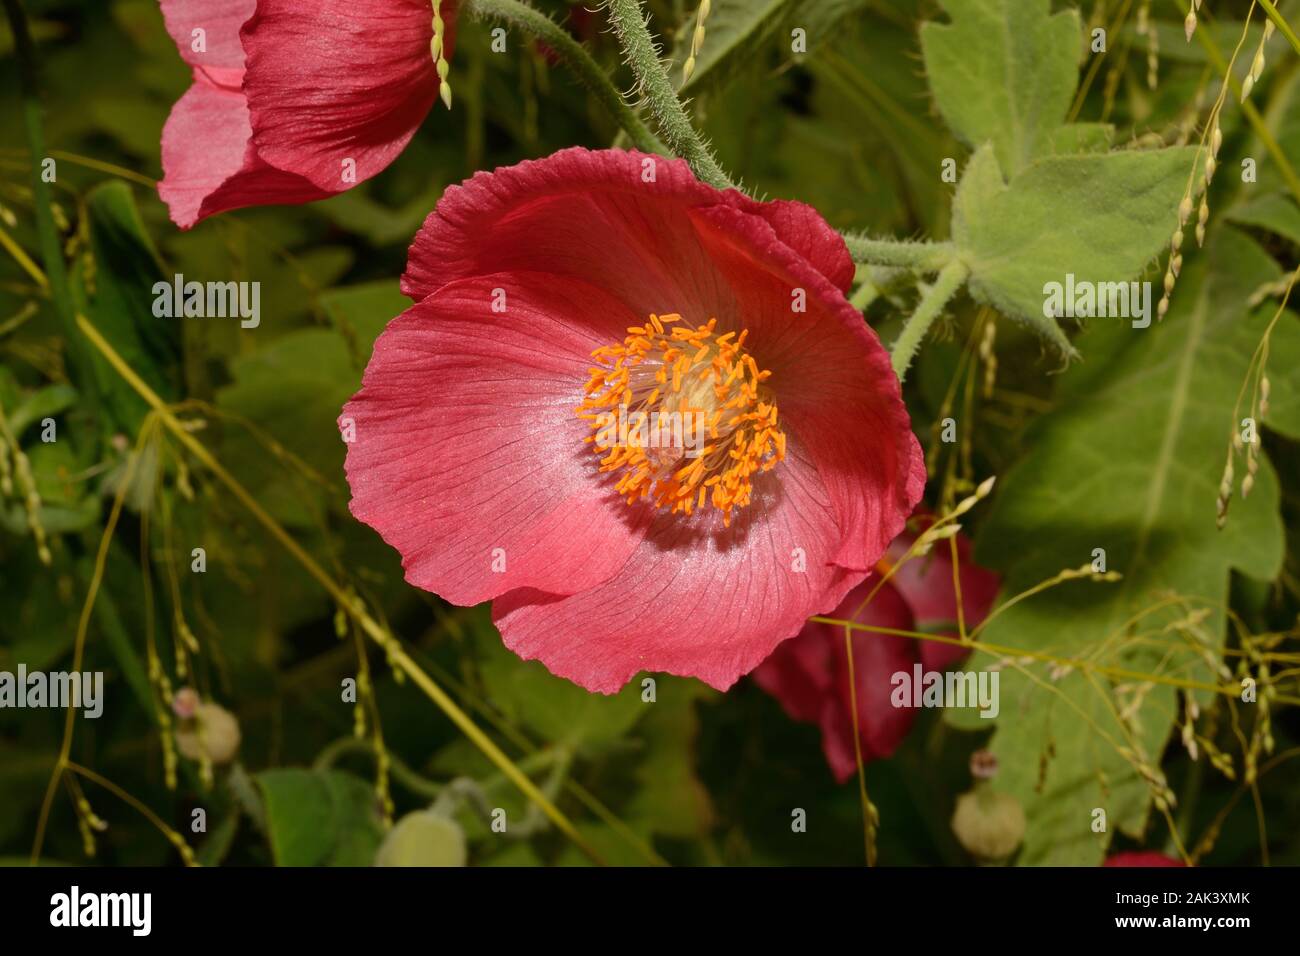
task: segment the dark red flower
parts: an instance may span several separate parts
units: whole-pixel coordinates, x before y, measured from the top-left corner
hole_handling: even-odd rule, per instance
[[[1103,862],[1103,867],[1144,867],[1153,868],[1176,867],[1185,867],[1186,863],[1154,851],[1127,851],[1112,855]]]
[[[791,719],[819,724],[828,765],[839,781],[847,780],[856,770],[848,659],[844,627],[811,621],[793,638],[783,643],[754,672],[755,682],[779,701]],[[960,646],[876,632],[851,632],[859,734],[864,762],[891,755],[910,729],[915,709],[891,704],[892,678],[898,672],[911,674],[918,661],[926,671],[945,670],[968,653]],[[904,561],[884,583],[877,571],[856,587],[828,617],[899,631],[920,631],[955,636],[958,604],[949,542],[940,540],[927,555]],[[998,576],[970,562],[970,541],[960,534],[956,538],[962,609],[967,630],[980,624],[991,609],[999,584]],[[917,537],[907,532],[891,543],[884,565],[901,561]],[[931,519],[923,516],[919,523],[927,526]]]

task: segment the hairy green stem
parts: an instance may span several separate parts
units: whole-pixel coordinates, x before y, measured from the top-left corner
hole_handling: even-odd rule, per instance
[[[636,147],[642,151],[665,154],[670,152],[629,105],[608,76],[579,42],[549,16],[520,0],[467,0],[466,9],[480,17],[501,20],[526,32],[542,41],[561,57],[625,132]]]
[[[732,184],[692,125],[663,64],[660,60],[639,0],[608,0],[610,19],[619,37],[628,61],[637,79],[638,87],[651,107],[660,131],[670,148],[685,159],[700,179],[718,188],[731,188]]]
[[[915,312],[907,319],[902,332],[891,350],[891,360],[894,371],[902,382],[913,357],[929,329],[953,295],[961,288],[969,274],[969,269],[961,259],[952,259],[942,268],[933,285],[928,288],[922,297]]]
[[[843,237],[851,255],[856,262],[898,267],[923,272],[940,272],[955,256],[954,246],[948,242],[930,243],[871,238],[861,234],[845,232]]]

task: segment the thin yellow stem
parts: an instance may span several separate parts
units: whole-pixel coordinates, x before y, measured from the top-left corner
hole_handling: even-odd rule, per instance
[[[119,177],[153,189],[157,189],[157,182],[151,178],[122,166],[62,150],[51,150],[50,157]]]
[[[27,254],[23,248],[0,226],[0,247],[4,248],[23,270],[35,280],[42,290],[49,290],[49,281],[45,274]]]
[[[1300,39],[1284,18],[1282,18],[1272,0],[1258,0],[1259,5],[1264,9],[1268,17],[1291,45],[1297,54],[1300,54]]]
[[[1231,697],[1239,696],[1241,689],[1238,685],[1219,685],[1099,664],[1085,659],[1067,657],[1029,649],[988,643],[972,639],[965,641],[944,635],[864,624],[823,616],[813,616],[808,620],[873,633],[914,638],[980,650],[993,655],[1011,658],[1028,658],[1038,661],[1057,664],[1120,679],[1161,684],[1186,689],[1199,690]],[[1280,703],[1300,705],[1300,698],[1280,693],[1275,699]]]
[[[151,415],[145,419],[138,436],[134,453],[129,457],[106,524],[100,540],[93,571],[79,620],[74,642],[72,673],[81,672],[90,618],[104,573],[112,538],[121,513],[127,492],[133,481],[136,465],[141,457],[140,452],[155,427],[156,420]],[[59,754],[41,806],[30,862],[35,866],[39,859],[55,793],[64,770],[68,769],[77,711],[70,696],[65,715],[64,732]]]
[[[868,868],[875,864],[873,832],[874,827],[871,818],[872,809],[865,781],[865,767],[861,746],[851,628],[845,627],[845,639],[850,693],[851,715],[860,803],[863,816],[865,861]]]
[[[555,826],[596,863],[603,864],[603,860],[581,835],[572,823],[419,665],[409,657],[391,633],[387,631],[367,612],[358,599],[351,595],[322,568],[176,418],[162,400],[125,362],[85,316],[77,315],[77,326],[115,370],[155,411],[160,421],[187,450],[217,477],[257,520],[303,567],[389,656],[390,661],[408,676],[485,755],[513,783],[546,814]]]
[[[176,831],[170,827],[145,804],[110,780],[95,772],[74,762],[65,763],[65,769],[80,775],[104,788],[137,811],[166,837],[181,853],[182,859],[186,866],[200,866],[183,837]]]
[[[1263,117],[1253,103],[1248,100],[1241,103],[1243,113],[1275,163],[1293,196],[1300,202],[1300,179],[1286,154],[1270,131]],[[1220,110],[1227,91],[1231,87],[1240,97],[1241,85],[1232,71],[1232,65],[1243,47],[1246,37],[1245,29],[1230,61],[1225,61],[1211,30],[1197,30],[1197,38],[1217,70],[1224,74],[1225,82],[1215,109]],[[1281,21],[1273,8],[1270,16],[1277,18],[1274,22]],[[1258,0],[1263,6],[1267,0]],[[1212,124],[1206,124],[1207,133]],[[1269,11],[1271,4],[1264,8]]]

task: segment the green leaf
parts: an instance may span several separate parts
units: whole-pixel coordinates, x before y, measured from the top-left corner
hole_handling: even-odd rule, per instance
[[[683,92],[695,93],[706,88],[716,89],[730,81],[749,63],[757,61],[765,49],[779,36],[787,56],[793,49],[793,30],[801,29],[806,52],[835,38],[835,28],[842,19],[865,8],[866,0],[716,0],[705,23],[705,40],[690,78],[680,87]],[[682,26],[671,59],[675,81],[679,79],[690,51],[698,16],[698,4]]]
[[[253,423],[308,465],[312,472],[305,483],[287,472],[283,462],[268,458],[263,447],[245,428],[230,429],[223,443],[223,455],[242,464],[245,482],[264,496],[264,503],[278,519],[297,525],[312,523],[303,490],[336,485],[340,478],[345,447],[338,432],[337,419],[343,405],[357,390],[374,341],[384,326],[411,303],[397,291],[396,283],[385,281],[332,290],[322,295],[319,302],[335,328],[300,329],[282,335],[258,351],[236,358],[231,365],[234,381],[217,393],[217,406]]]
[[[1005,184],[991,147],[984,146],[971,158],[954,202],[954,240],[971,273],[969,288],[973,297],[1034,328],[1067,355],[1075,354],[1056,320],[1045,314],[1047,283],[1066,283],[1067,275],[1096,284],[1127,282],[1137,277],[1154,257],[1164,250],[1177,223],[1177,209],[1197,152],[1192,147],[1051,157],[1036,161]]]
[[[596,750],[621,738],[654,704],[642,702],[640,684],[635,680],[615,695],[595,694],[552,674],[539,662],[522,660],[504,646],[494,629],[485,625],[480,631],[480,672],[490,701],[513,720],[522,723],[550,743]]]
[[[275,862],[279,866],[370,866],[383,837],[375,792],[372,786],[353,775],[336,770],[320,771],[290,768],[263,771],[254,778],[264,797],[267,829]]]
[[[224,816],[199,847],[197,855],[200,864],[205,867],[219,866],[230,851],[239,827],[240,817],[239,812],[229,812]]]
[[[1235,400],[1272,309],[1247,307],[1250,291],[1279,273],[1276,264],[1245,236],[1231,229],[1220,232],[1205,253],[1190,257],[1165,320],[1145,330],[1124,323],[1099,321],[1081,338],[1090,359],[1061,376],[1055,409],[1035,423],[1025,441],[1030,453],[1005,477],[979,540],[977,561],[1004,572],[1003,596],[1015,595],[1065,569],[1090,565],[1103,548],[1107,570],[1123,574],[1119,582],[1078,581],[1057,586],[1012,607],[992,621],[980,640],[1139,672],[1208,683],[1226,679],[1206,663],[1220,658],[1231,570],[1269,581],[1280,571],[1283,547],[1277,479],[1267,460],[1261,459],[1255,489],[1247,499],[1234,501],[1226,528],[1216,529],[1215,499],[1228,448]],[[1019,863],[1096,865],[1117,828],[1137,837],[1147,825],[1151,792],[1134,765],[1138,754],[1148,768],[1156,768],[1181,708],[1175,688],[1134,678],[1054,671],[1051,664],[1002,662],[998,727],[990,746],[1001,762],[996,786],[1019,799],[1030,823]],[[1291,355],[1300,331],[1294,321],[1273,333]],[[1108,814],[1106,834],[1091,831],[1096,807]],[[1294,388],[1300,378],[1293,366],[1276,389]],[[952,712],[956,720],[985,729],[990,722]],[[993,665],[996,658],[980,654],[970,667]]]
[[[657,680],[656,702],[648,705],[649,713],[638,727],[638,737],[644,742],[646,753],[636,772],[638,784],[626,815],[655,833],[685,839],[703,838],[713,824],[715,816],[709,793],[698,778],[696,770],[696,745],[700,728],[695,702],[712,696],[712,692],[699,682],[659,676]]]
[[[1098,152],[1106,152],[1111,148],[1114,136],[1114,128],[1110,124],[1100,123],[1074,123],[1058,127],[1052,135],[1050,142],[1050,151],[1053,155]]]
[[[90,230],[90,258],[83,257],[72,282],[77,306],[133,370],[166,401],[179,396],[180,329],[177,320],[153,316],[153,284],[166,278],[158,255],[143,225],[130,188],[121,182],[109,182],[92,190],[86,201]],[[109,421],[118,429],[133,436],[149,407],[96,352],[93,361],[101,394],[107,397]]]
[[[396,209],[384,205],[372,198],[362,189],[351,189],[318,204],[317,210],[345,230],[363,236],[373,244],[380,246],[408,243],[436,204],[446,184],[437,182]]]
[[[15,436],[20,436],[32,424],[45,418],[57,415],[66,410],[76,403],[78,396],[76,390],[66,383],[44,387],[25,397],[21,404],[10,412],[8,421],[9,427]]]
[[[696,59],[695,67],[689,80],[680,86],[682,91],[696,91],[705,84],[706,79],[715,84],[722,83],[731,78],[745,60],[755,57],[759,49],[772,38],[792,5],[792,0],[717,0],[711,7],[711,12],[705,23],[706,39]],[[688,58],[698,16],[698,7],[683,25],[672,57],[674,80],[679,80],[682,68]]]
[[[808,0],[808,2],[796,3],[787,21],[789,28],[800,27],[806,30],[809,52],[821,43],[838,39],[838,29],[846,18],[870,7],[870,0]]]
[[[1037,157],[1051,152],[1052,135],[1066,119],[1078,80],[1077,69],[1080,47],[1080,20],[1074,9],[1051,15],[1049,0],[940,0],[952,23],[927,22],[921,29],[921,45],[930,84],[941,114],[954,133],[973,149],[992,141],[1001,167],[1013,175]]]
[[[411,300],[402,294],[397,280],[381,280],[373,282],[333,289],[320,295],[320,304],[326,315],[344,338],[356,363],[363,367],[368,360],[373,343],[388,323],[411,306]]]
[[[1282,194],[1268,194],[1231,209],[1226,215],[1229,220],[1238,224],[1260,228],[1280,236],[1296,244],[1300,244],[1300,209],[1292,199]]]

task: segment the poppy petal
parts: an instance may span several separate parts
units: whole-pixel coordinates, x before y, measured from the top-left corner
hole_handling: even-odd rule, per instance
[[[754,487],[754,502],[724,529],[715,512],[699,511],[690,518],[659,512],[644,538],[618,575],[603,584],[559,600],[528,590],[498,597],[492,613],[507,646],[525,659],[540,659],[550,671],[595,692],[614,693],[642,669],[694,676],[723,691],[767,657],[782,640],[798,632],[808,617],[833,608],[861,576],[830,563],[830,552],[838,538],[834,512],[816,472],[796,444],[788,446],[779,483],[772,472],[760,476]]]
[[[480,172],[460,186],[450,187],[422,227],[411,248],[402,291],[417,300],[455,277],[518,268],[572,275],[607,287],[637,312],[719,312],[729,296],[711,273],[685,211],[719,204],[762,219],[794,253],[812,263],[831,283],[846,289],[854,270],[843,241],[808,205],[789,201],[759,203],[736,191],[719,191],[698,181],[685,162],[624,150],[595,151],[577,147],[492,172]]]
[[[904,525],[923,492],[926,478],[924,460],[887,354],[875,334],[829,280],[781,242],[764,220],[715,206],[697,213],[704,245],[735,295],[737,312],[750,332],[758,362],[773,373],[771,384],[785,429],[799,436],[815,462],[840,517],[843,541],[831,559],[843,566],[865,571],[873,567]]]
[[[173,221],[186,230],[205,217],[235,208],[270,203],[296,204],[323,198],[327,195],[299,177],[271,167],[261,160],[251,145],[247,106],[241,93],[211,83],[205,74],[196,71],[193,86],[175,103],[162,134],[162,163],[165,175],[158,188]]]
[[[348,444],[346,469],[353,496],[350,510],[402,553],[407,580],[460,605],[472,605],[515,588],[532,587],[553,594],[568,594],[601,584],[620,569],[645,532],[649,510],[629,507],[615,494],[600,491],[595,457],[584,440],[591,428],[573,413],[581,398],[592,349],[607,341],[607,327],[624,328],[633,318],[598,290],[535,273],[478,277],[447,286],[397,317],[378,339],[360,391],[344,408],[339,422],[353,425],[356,439]]]
[[[258,0],[162,0],[161,8],[166,28],[176,44],[182,59],[196,70],[204,73],[211,82],[237,91],[240,87],[244,69],[244,52],[240,40],[240,28],[252,16]]]
[[[430,110],[440,87],[431,52],[432,4],[424,0],[259,0],[256,14],[243,26],[242,41],[248,58],[244,89],[249,101],[255,145],[263,159],[275,167],[298,174],[329,194],[339,192],[378,173],[396,158]],[[450,26],[454,22],[455,4],[444,0],[443,16]]]

